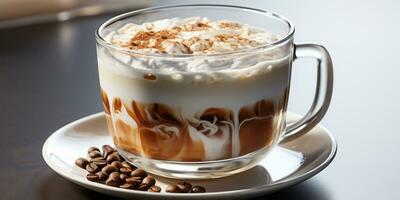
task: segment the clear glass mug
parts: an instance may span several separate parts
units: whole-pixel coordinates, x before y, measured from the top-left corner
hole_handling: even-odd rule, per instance
[[[294,26],[289,20],[273,12],[244,7],[215,5],[185,5],[145,9],[131,12],[114,17],[100,26],[96,33],[99,76],[103,103],[109,131],[118,150],[127,160],[151,173],[167,177],[194,179],[223,177],[244,171],[254,166],[270,152],[281,140],[296,137],[305,133],[316,125],[326,113],[331,99],[333,84],[333,70],[331,58],[324,47],[314,44],[293,44]],[[157,20],[176,17],[183,18],[195,16],[207,17],[212,20],[221,19],[236,21],[264,28],[281,37],[276,42],[256,48],[245,49],[228,53],[201,55],[171,55],[139,52],[123,48],[110,44],[105,38],[128,22],[140,24]],[[307,57],[317,59],[317,83],[314,101],[308,113],[298,121],[292,124],[286,125],[285,120],[290,82],[292,60]],[[187,70],[195,62],[205,64],[204,68],[199,67],[194,70]],[[145,64],[152,67],[139,67]]]

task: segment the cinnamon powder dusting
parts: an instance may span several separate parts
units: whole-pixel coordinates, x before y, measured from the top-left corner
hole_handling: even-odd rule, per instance
[[[263,30],[258,28],[232,21],[222,20],[213,21],[206,18],[194,17],[195,18],[175,19],[171,19],[167,22],[162,20],[145,23],[141,25],[133,24],[128,24],[120,29],[119,34],[112,38],[112,43],[127,48],[134,50],[139,50],[145,52],[150,52],[176,55],[177,54],[196,54],[231,51],[236,49],[252,47],[258,46],[266,42],[269,34]]]
[[[152,48],[160,50],[162,53],[164,50],[162,43],[163,42],[170,39],[174,39],[176,35],[176,31],[174,30],[162,30],[160,31],[141,31],[136,34],[130,41],[130,42],[127,46],[128,48],[133,49],[137,49]]]

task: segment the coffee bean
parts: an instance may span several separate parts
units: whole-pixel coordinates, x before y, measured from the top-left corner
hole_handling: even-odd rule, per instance
[[[95,158],[100,157],[102,156],[100,152],[98,151],[92,151],[87,155],[91,158]]]
[[[202,193],[206,192],[206,189],[204,187],[200,186],[193,186],[190,192],[193,193]]]
[[[150,187],[150,186],[144,183],[142,183],[138,186],[140,187],[135,188],[136,190],[143,191],[147,191]]]
[[[173,193],[182,193],[183,191],[176,185],[168,185],[166,189],[166,192]]]
[[[108,158],[106,157],[114,152],[114,148],[109,145],[104,145],[102,146],[103,156],[104,158]]]
[[[138,169],[140,168],[136,169],[133,171],[132,170],[131,177],[139,177],[143,178],[147,176],[147,173],[142,169]]]
[[[120,161],[113,161],[110,165],[115,167],[119,169],[120,167],[121,169],[122,165]]]
[[[81,168],[85,169],[87,164],[88,164],[88,160],[84,158],[78,158],[75,162],[75,164]]]
[[[119,186],[120,188],[129,189],[133,189],[134,187],[134,185],[127,183],[125,183]]]
[[[115,167],[110,165],[105,166],[104,169],[103,167],[101,171],[107,174],[108,175],[109,175],[113,172],[118,172],[118,168]]]
[[[116,187],[117,187],[121,184],[120,183],[116,181],[109,178],[109,179],[106,180],[105,184],[109,186]]]
[[[96,174],[95,174],[90,173],[86,175],[86,177],[89,181],[93,181],[94,182],[99,180],[99,176]]]
[[[122,162],[121,163],[122,167],[131,169],[132,170],[136,169],[136,167],[129,163],[130,162],[124,161]]]
[[[123,168],[125,167],[119,169],[120,171],[120,173],[129,174],[133,173],[132,172],[132,170],[128,168]]]
[[[129,175],[121,173],[120,176],[120,177],[124,182],[128,177],[129,179]]]
[[[86,171],[88,171],[90,173],[95,173],[99,171],[100,169],[97,165],[93,163],[90,163],[86,165]]]
[[[109,178],[115,179],[119,179],[120,177],[120,173],[118,172],[112,172],[109,176]]]
[[[88,149],[88,153],[92,152],[93,151],[101,151],[96,147],[93,146]]]
[[[114,161],[119,161],[121,162],[122,160],[118,153],[119,152],[115,152],[107,156],[106,161],[107,159],[107,163],[109,163],[109,164],[113,162]]]
[[[99,179],[99,181],[103,181],[107,180],[108,176],[107,174],[101,171],[99,172],[97,172],[96,175],[98,175]]]
[[[192,185],[190,183],[186,182],[180,182],[176,184],[179,189],[180,189],[185,193],[191,192],[190,191],[192,187]]]
[[[157,193],[161,192],[161,188],[158,186],[152,186],[147,190],[150,192],[157,192]]]
[[[96,157],[98,158],[91,159],[90,162],[95,164],[99,167],[101,168],[107,165],[107,163],[104,158],[100,157]]]
[[[109,176],[106,182],[106,185],[113,186],[113,187],[117,187],[123,183],[123,182],[120,177],[120,174],[117,172],[112,172]]]
[[[101,157],[96,157],[94,158],[90,158],[89,162],[100,161],[105,161],[105,159]]]
[[[151,186],[155,185],[156,181],[152,176],[148,176],[144,178],[142,182],[143,183],[148,184],[146,185]]]
[[[142,183],[142,179],[139,177],[129,177],[125,179],[125,182],[130,184],[134,185],[134,187],[138,186]]]

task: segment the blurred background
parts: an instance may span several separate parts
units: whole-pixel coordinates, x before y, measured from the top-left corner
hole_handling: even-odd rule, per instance
[[[400,67],[397,61],[400,30],[399,24],[400,14],[400,1],[388,0],[375,1],[347,0],[328,1],[324,0],[293,1],[289,0],[266,0],[230,1],[226,0],[198,1],[114,0],[0,0],[0,134],[3,138],[1,142],[0,149],[5,157],[11,159],[15,166],[0,160],[0,180],[14,183],[12,191],[0,187],[0,193],[8,199],[25,199],[25,194],[35,199],[44,199],[42,192],[44,185],[54,182],[63,186],[57,191],[69,193],[73,199],[89,199],[93,193],[83,192],[49,170],[41,159],[40,150],[44,141],[53,131],[71,121],[102,110],[99,92],[95,46],[94,31],[103,22],[113,16],[128,11],[151,6],[197,3],[206,3],[239,5],[274,11],[283,15],[292,20],[296,27],[295,42],[312,42],[323,44],[330,52],[333,59],[335,71],[335,84],[331,107],[322,122],[335,136],[339,143],[339,150],[336,158],[330,166],[320,174],[310,180],[275,195],[272,199],[400,199],[400,193],[396,192],[399,177],[400,159],[396,153],[400,151],[400,137],[397,126],[400,121],[397,114],[400,110],[399,79]],[[314,95],[316,71],[314,61],[305,59],[294,62],[289,110],[302,114],[306,112]],[[34,174],[38,177],[35,181],[16,179],[14,174],[2,173],[18,165],[28,178]],[[49,199],[56,199],[55,193],[49,192],[44,194]]]
[[[143,8],[151,5],[151,0],[0,0],[0,28],[6,28],[30,25],[35,24],[54,21],[64,21],[72,18],[97,15],[102,14],[115,12],[115,13],[123,11]]]

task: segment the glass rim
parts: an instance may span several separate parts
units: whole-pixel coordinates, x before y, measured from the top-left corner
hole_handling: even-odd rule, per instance
[[[109,19],[100,25],[96,30],[95,34],[96,42],[103,46],[110,48],[117,51],[129,54],[134,54],[142,56],[150,57],[167,58],[190,58],[199,57],[222,56],[229,56],[246,53],[254,52],[258,52],[273,48],[280,45],[284,43],[293,37],[295,31],[294,24],[290,20],[283,16],[275,12],[270,11],[266,10],[242,6],[231,5],[213,4],[186,4],[182,5],[178,5],[164,6],[153,7],[131,11],[116,16]],[[189,8],[192,7],[203,7],[236,9],[263,15],[263,16],[267,17],[271,17],[279,20],[287,24],[289,29],[288,33],[286,33],[284,37],[272,43],[267,44],[256,47],[243,49],[227,52],[207,54],[195,54],[197,55],[190,54],[170,55],[172,54],[158,53],[146,52],[129,49],[119,46],[112,44],[104,39],[101,35],[101,31],[106,27],[110,25],[119,20],[125,19],[130,17],[136,15],[150,11],[155,11],[164,9],[179,8]]]

